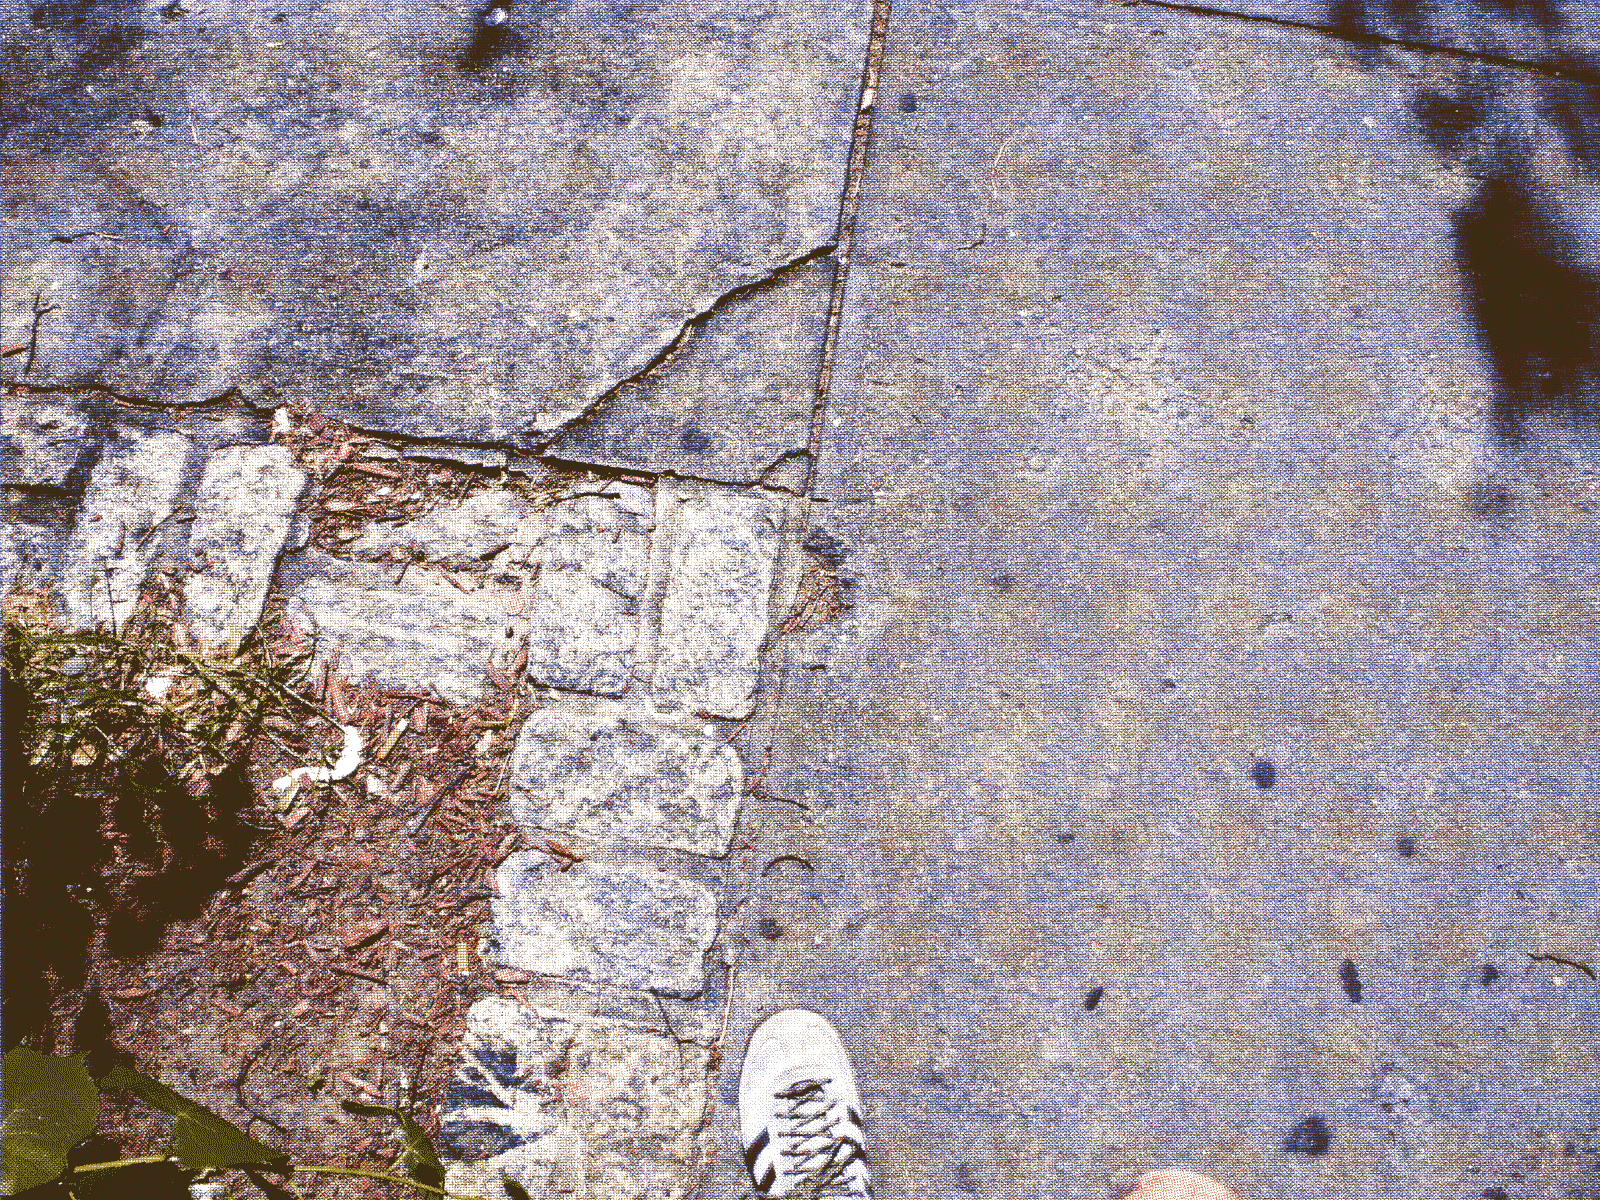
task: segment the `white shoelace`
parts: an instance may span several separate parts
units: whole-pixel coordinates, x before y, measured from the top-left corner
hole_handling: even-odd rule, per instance
[[[774,1185],[782,1186],[785,1180],[801,1180],[786,1193],[770,1193],[794,1198],[848,1197],[866,1200],[869,1195],[867,1170],[862,1159],[861,1132],[842,1104],[828,1097],[823,1088],[827,1080],[800,1080],[776,1094],[775,1099],[789,1102],[777,1110],[770,1142],[784,1167]]]

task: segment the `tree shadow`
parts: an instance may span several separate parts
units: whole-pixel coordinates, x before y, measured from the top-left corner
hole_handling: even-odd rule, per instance
[[[88,787],[70,771],[50,771],[28,761],[37,699],[17,677],[8,658],[4,672],[0,767],[5,802],[0,808],[0,834],[4,847],[3,965],[4,1035],[8,1046],[31,1034],[47,1045],[60,1035],[79,1000],[93,992],[99,955],[134,960],[157,949],[171,923],[196,917],[248,857],[263,832],[245,819],[254,802],[244,761],[231,765],[199,792],[177,779],[169,763],[133,755],[97,772]]]
[[[1523,445],[1539,417],[1590,429],[1600,428],[1600,60],[1593,33],[1569,18],[1560,0],[1473,0],[1448,8],[1409,0],[1335,0],[1327,16],[1332,27],[1352,38],[1352,57],[1369,70],[1389,65],[1414,79],[1410,109],[1428,143],[1441,160],[1478,181],[1474,195],[1453,216],[1454,247],[1467,309],[1493,376],[1495,390],[1489,425],[1502,448]],[[1457,58],[1418,76],[1415,56],[1379,42],[1382,37],[1533,64],[1525,67]]]

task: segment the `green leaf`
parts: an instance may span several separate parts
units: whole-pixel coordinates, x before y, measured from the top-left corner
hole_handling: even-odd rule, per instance
[[[532,1200],[528,1192],[520,1183],[503,1175],[501,1183],[512,1200]]]
[[[425,1131],[410,1115],[399,1109],[387,1106],[363,1104],[355,1101],[346,1100],[341,1103],[346,1112],[362,1116],[391,1116],[397,1119],[405,1137],[404,1162],[412,1178],[431,1187],[442,1187],[445,1169]]]
[[[285,1154],[256,1140],[204,1106],[177,1094],[155,1080],[135,1070],[119,1065],[102,1077],[102,1086],[128,1092],[155,1108],[176,1117],[172,1134],[171,1153],[180,1165],[191,1170],[271,1163],[286,1158]]]
[[[80,1057],[52,1058],[20,1045],[6,1054],[4,1072],[3,1139],[3,1166],[0,1170],[0,1195],[9,1196],[55,1179],[67,1166],[67,1151],[94,1132],[101,1111],[100,1096]]]

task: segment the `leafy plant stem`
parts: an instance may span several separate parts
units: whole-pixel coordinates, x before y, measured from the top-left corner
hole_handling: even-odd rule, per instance
[[[412,1179],[381,1172],[369,1171],[361,1169],[326,1165],[303,1165],[297,1164],[292,1169],[297,1172],[354,1176],[402,1184],[422,1192],[452,1200],[483,1200],[479,1197],[451,1192],[441,1188],[431,1186]]]
[[[155,1164],[168,1161],[168,1155],[150,1155],[95,1163],[78,1165],[71,1168],[76,1175],[121,1168],[129,1166]]]

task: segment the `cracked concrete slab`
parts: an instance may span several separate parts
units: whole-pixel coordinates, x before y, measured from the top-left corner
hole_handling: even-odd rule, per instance
[[[787,456],[803,454],[809,444],[819,353],[831,291],[834,259],[826,254],[784,273],[779,281],[725,301],[657,371],[611,395],[549,445],[548,453],[558,458],[656,474],[667,473],[734,484],[798,485],[798,480],[780,475]]]
[[[663,711],[740,718],[752,712],[759,679],[760,651],[767,636],[778,551],[785,519],[785,503],[769,496],[711,491],[686,495],[674,511],[667,554],[667,574],[652,681],[652,698]]]
[[[556,708],[535,712],[521,728],[511,760],[510,806],[514,817],[528,826],[579,836],[604,845],[623,843],[679,849],[717,858],[728,854],[743,784],[743,771],[736,751],[714,726],[671,724],[627,714],[619,705],[604,702],[588,713]]]
[[[188,478],[195,444],[180,433],[155,434],[122,429],[106,446],[88,481],[81,510],[66,545],[59,593],[67,625],[79,628],[124,627],[140,595],[152,562],[163,547],[162,526],[175,515],[178,497]]]
[[[703,885],[647,867],[582,861],[563,871],[551,857],[537,852],[522,852],[508,856],[496,873],[498,894],[492,903],[493,922],[485,941],[485,957],[498,964],[543,975],[562,976],[582,982],[634,988],[680,997],[696,997],[705,986],[704,957],[717,931],[717,900]]]
[[[225,447],[209,457],[195,493],[195,518],[188,537],[192,571],[184,584],[185,612],[197,640],[208,646],[224,646],[251,632],[259,621],[279,556],[291,538],[298,505],[310,481],[289,450],[277,445]]]
[[[626,1024],[526,1007],[504,998],[490,996],[472,1005],[441,1127],[440,1152],[448,1167],[446,1187],[453,1192],[496,1200],[506,1194],[502,1180],[509,1177],[534,1195],[559,1200],[677,1200],[687,1194],[690,1182],[685,1167],[696,1156],[695,1135],[707,1098],[708,1051],[657,1032]]]
[[[688,0],[624,9],[597,1],[510,9],[506,22],[484,25],[479,7],[457,0],[434,6],[357,1],[280,16],[246,0],[225,0],[196,12],[104,5],[88,15],[51,1],[14,20],[6,42],[11,194],[7,341],[36,293],[58,301],[30,379],[99,383],[147,400],[183,404],[234,390],[258,402],[270,390],[357,425],[406,435],[537,448],[616,386],[638,375],[719,299],[825,247],[833,237],[866,24],[862,0],[808,0],[765,9]]]
[[[548,686],[603,695],[620,695],[631,686],[640,622],[640,605],[649,576],[651,534],[655,527],[655,497],[649,489],[629,484],[612,484],[564,498],[552,507],[543,544],[543,557],[528,616],[529,634],[527,672],[530,679]]]
[[[485,666],[510,643],[509,617],[502,597],[487,588],[465,593],[421,568],[411,568],[397,584],[393,567],[346,561],[309,550],[286,559],[280,574],[287,618],[317,640],[317,662],[337,661],[338,673],[357,681],[373,678],[382,685],[402,689],[435,689],[442,698],[456,704],[470,704],[482,695]]]

